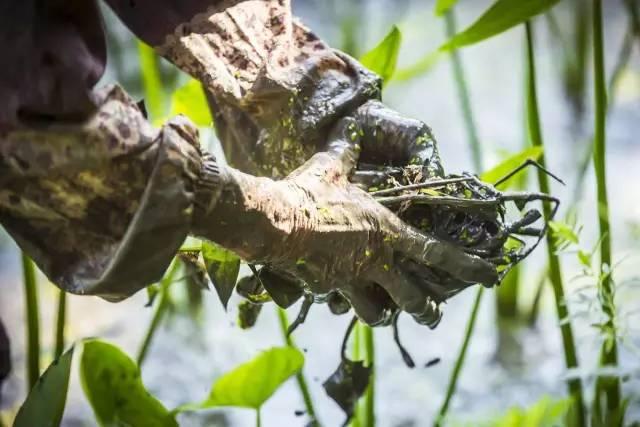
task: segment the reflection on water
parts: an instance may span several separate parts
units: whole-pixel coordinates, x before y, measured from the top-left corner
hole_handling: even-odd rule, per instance
[[[545,294],[540,322],[535,329],[498,335],[494,315],[494,293],[486,291],[479,322],[450,412],[461,419],[473,420],[498,414],[513,405],[529,405],[544,394],[560,396],[565,393],[562,348],[550,292]],[[226,314],[214,293],[206,294],[202,321],[198,324],[177,313],[159,330],[142,373],[146,385],[169,407],[205,397],[214,377],[268,347],[283,344],[273,307],[265,307],[256,327],[246,332],[236,327],[233,299]],[[401,337],[418,365],[414,370],[406,368],[392,340],[391,329],[376,330],[376,395],[379,426],[427,425],[441,403],[471,305],[475,290],[468,290],[446,305],[444,319],[435,332],[417,325],[408,317],[401,318]],[[487,166],[495,164],[501,151],[516,151],[523,145],[523,71],[522,31],[518,29],[463,52]],[[608,165],[614,250],[617,259],[627,257],[615,273],[618,280],[638,274],[634,266],[640,259],[639,238],[631,226],[640,222],[640,168],[636,167],[640,157],[640,62],[637,53],[622,81],[608,129],[609,140]],[[429,74],[407,83],[389,85],[384,97],[397,110],[425,121],[434,129],[448,171],[470,170],[470,159],[449,67],[446,59]],[[551,44],[543,18],[538,25],[539,94],[545,138],[550,147],[547,166],[566,180],[567,187],[554,186],[554,192],[566,201],[573,197],[576,164],[591,131],[576,124],[560,87],[558,51]],[[91,297],[69,297],[69,338],[100,336],[112,341],[134,355],[150,319],[151,310],[144,307],[146,296],[144,292],[116,305]],[[368,21],[353,32],[366,41],[362,50],[370,47],[383,36],[393,22],[398,22],[404,36],[400,63],[406,65],[437,47],[443,39],[443,25],[422,2],[404,2],[388,14],[391,1],[368,2],[359,19]],[[340,409],[325,396],[320,383],[337,367],[341,338],[349,316],[333,317],[325,306],[315,306],[306,322],[294,335],[306,355],[305,369],[321,420],[330,427],[343,421]],[[24,337],[23,304],[18,257],[15,246],[4,237],[0,257],[0,314],[8,329],[13,345],[14,374],[4,386],[2,409],[14,407],[24,398]],[[304,407],[293,382],[287,383],[262,410],[265,426],[303,426],[305,421],[293,412]],[[335,46],[340,43],[339,25],[327,13],[327,6],[318,1],[295,4],[307,23]],[[252,411],[224,410],[202,415],[188,415],[181,418],[182,425],[253,425]],[[93,417],[74,374],[63,426],[94,426]],[[593,179],[590,175],[580,201],[579,218],[584,227],[582,238],[589,247],[595,243],[597,231]],[[596,363],[598,340],[588,315],[575,320],[581,363],[591,369]],[[637,392],[629,407],[640,417],[640,357],[623,345],[620,363],[629,376],[624,389]],[[52,349],[55,288],[43,284],[41,291],[43,344],[47,355]],[[611,8],[606,19],[607,64],[613,64],[625,22],[620,10]],[[530,301],[545,257],[540,249],[524,266],[523,304]],[[489,2],[465,2],[459,17],[461,25],[471,21]],[[638,308],[639,292],[630,288],[624,291],[620,310]],[[628,343],[640,345],[637,318],[629,317]],[[574,277],[580,269],[573,255],[567,255],[564,265],[566,278]],[[135,56],[110,65],[135,76]],[[423,365],[437,356],[442,362],[426,369]],[[573,295],[580,282],[568,282],[568,293]],[[567,18],[560,9],[558,19]],[[298,306],[289,310],[292,318]]]

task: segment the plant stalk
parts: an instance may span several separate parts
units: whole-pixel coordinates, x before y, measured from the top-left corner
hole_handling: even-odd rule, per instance
[[[306,378],[303,372],[299,371],[296,375],[296,380],[300,392],[302,396],[307,414],[312,418],[314,426],[319,426],[319,424],[311,395],[307,383]],[[288,333],[289,324],[286,312],[283,308],[277,307],[277,312],[279,320],[280,328],[287,346],[296,348],[296,346],[292,338]]]
[[[593,51],[595,119],[594,134],[594,153],[593,153],[596,182],[600,236],[600,257],[601,267],[600,271],[603,276],[599,291],[603,311],[608,318],[606,324],[607,328],[615,334],[614,284],[610,272],[604,273],[606,269],[611,270],[611,240],[608,199],[606,181],[606,123],[607,101],[603,46],[602,11],[602,0],[593,0]],[[599,376],[596,382],[596,399],[606,395],[607,407],[610,411],[616,410],[620,405],[620,379],[615,376]],[[615,338],[610,346],[602,345],[600,362],[601,366],[617,366],[617,342]]]
[[[36,277],[35,266],[32,260],[22,252],[23,279],[25,295],[25,305],[27,325],[27,371],[28,389],[31,390],[36,383],[40,375],[40,345],[39,316],[38,299]]]
[[[61,290],[60,289],[58,297],[58,305],[56,321],[55,340],[54,359],[59,358],[62,354],[64,350],[65,344],[65,338],[64,336],[66,320],[66,302],[67,296],[65,291]]]
[[[577,355],[572,327],[570,322],[565,322],[569,315],[564,293],[560,261],[554,250],[553,240],[549,232],[546,236],[549,277],[553,289],[558,319],[561,323],[561,332],[564,349],[565,361],[567,368],[578,368],[578,363]],[[527,103],[529,135],[534,146],[544,146],[541,127],[537,97],[536,74],[533,34],[532,24],[528,21],[525,25],[527,48],[528,88]],[[585,426],[584,401],[582,391],[582,382],[580,378],[568,379],[569,391],[577,407],[578,425]],[[550,188],[547,175],[538,169],[538,181],[541,193],[549,194]],[[545,221],[549,221],[551,212],[548,204],[543,202],[543,212]],[[544,152],[539,160],[540,164],[546,167]]]
[[[364,396],[363,411],[364,416],[362,426],[365,427],[375,427],[376,423],[375,408],[375,352],[374,333],[373,328],[366,325],[361,325],[361,334],[365,352],[365,362],[371,369],[371,374],[370,381]]]
[[[472,159],[474,167],[478,173],[482,170],[482,160],[480,144],[471,106],[470,97],[466,82],[464,70],[460,54],[456,49],[451,52],[451,58],[458,96],[463,112],[463,119],[467,133],[468,142],[472,152]],[[452,372],[449,381],[444,401],[434,422],[434,426],[440,426],[445,418],[452,398],[456,389],[459,376],[463,367],[471,337],[475,328],[478,313],[483,294],[484,287],[479,287],[476,294],[469,319],[466,326],[464,338]],[[453,7],[446,14],[446,31],[449,38],[453,37],[457,31]]]
[[[175,259],[174,259],[167,273],[160,283],[159,300],[156,305],[155,310],[147,331],[138,352],[137,360],[138,366],[141,366],[145,360],[152,340],[169,305],[169,288],[173,281],[179,269],[180,263]]]
[[[461,105],[464,122],[468,140],[472,155],[472,163],[476,173],[480,173],[483,169],[482,152],[470,100],[470,97],[463,65],[459,51],[456,48],[450,51],[450,56],[459,100]],[[446,32],[449,39],[453,37],[456,33],[456,22],[453,7],[445,14]]]
[[[484,289],[481,285],[476,294],[469,320],[468,320],[462,345],[448,384],[444,402],[443,403],[434,422],[434,427],[440,427],[443,423],[448,411],[451,400],[456,390],[459,376],[464,363],[470,339],[473,333]]]

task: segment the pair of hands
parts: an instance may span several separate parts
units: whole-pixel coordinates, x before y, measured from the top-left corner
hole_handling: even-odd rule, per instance
[[[416,321],[434,327],[440,319],[438,304],[465,287],[477,283],[492,285],[498,280],[495,266],[455,245],[425,234],[406,224],[357,185],[350,181],[360,157],[371,158],[379,157],[366,135],[372,128],[361,129],[360,124],[368,121],[345,118],[338,123],[329,137],[327,150],[317,154],[282,181],[251,177],[231,169],[225,169],[225,191],[211,220],[222,222],[208,229],[219,235],[207,236],[235,251],[249,261],[266,264],[272,270],[285,272],[302,280],[312,293],[321,295],[338,291],[348,299],[360,319],[371,325],[384,323],[396,308],[412,315]],[[424,144],[405,144],[396,151],[395,157],[418,158],[425,162],[428,152],[433,157],[434,148]],[[233,215],[239,205],[245,214],[254,219],[232,232],[224,231],[224,225],[237,220]],[[415,141],[416,126],[403,127]],[[407,140],[406,136],[391,135],[392,141]],[[417,133],[427,131],[421,123]],[[384,133],[385,128],[378,128],[376,134]]]

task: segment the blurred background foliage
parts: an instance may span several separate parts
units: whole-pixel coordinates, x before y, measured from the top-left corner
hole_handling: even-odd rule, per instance
[[[442,324],[434,332],[400,318],[403,342],[417,363],[412,370],[403,365],[389,328],[376,330],[357,324],[349,344],[349,357],[374,365],[373,379],[358,406],[352,426],[490,425],[495,426],[612,425],[640,423],[640,283],[635,266],[640,259],[640,151],[640,3],[635,0],[532,0],[527,2],[476,0],[294,0],[294,12],[332,46],[346,51],[385,78],[384,100],[402,113],[425,121],[434,130],[447,171],[471,171],[489,179],[526,158],[541,160],[567,183],[564,187],[532,171],[508,182],[510,188],[547,190],[562,199],[561,216],[553,223],[547,246],[510,273],[500,288],[487,291],[470,289],[447,304]],[[167,419],[168,409],[195,402],[210,403],[207,411],[180,411],[179,425],[305,425],[314,414],[323,426],[341,425],[343,414],[322,390],[322,382],[338,365],[341,341],[349,316],[334,316],[324,306],[315,308],[294,335],[301,353],[294,349],[293,337],[283,338],[291,317],[297,315],[300,303],[284,310],[252,303],[239,307],[240,296],[231,293],[237,277],[251,277],[251,269],[220,249],[189,240],[162,282],[117,305],[94,298],[63,295],[32,268],[5,234],[0,235],[0,315],[10,339],[13,371],[1,388],[0,423],[11,424],[37,375],[73,341],[96,335],[118,345],[94,343],[114,365],[110,368],[141,373],[143,382],[130,388],[156,396],[138,406]],[[180,112],[201,126],[203,144],[221,155],[201,85],[156,55],[152,49],[137,40],[104,6],[110,62],[101,84],[117,81],[136,98],[142,98],[155,125]],[[295,376],[265,404],[268,394],[253,411],[218,407],[212,381],[259,354],[252,363],[260,363],[260,350],[286,344],[282,357],[304,356],[304,368],[284,369],[272,392],[290,376]],[[62,426],[95,425],[100,406],[91,397],[90,369],[74,370],[67,352],[49,381],[70,382]],[[86,346],[79,364],[86,367],[91,359]],[[210,276],[217,291],[207,292]],[[98,392],[119,396],[119,389]],[[149,425],[134,418],[131,425]]]

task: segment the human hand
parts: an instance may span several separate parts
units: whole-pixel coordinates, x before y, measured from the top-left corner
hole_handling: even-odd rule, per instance
[[[230,168],[223,170],[224,191],[206,224],[199,224],[197,233],[237,252],[248,261],[267,265],[272,269],[284,271],[302,280],[313,294],[326,294],[336,290],[345,295],[363,322],[374,325],[385,322],[396,308],[411,314],[420,323],[432,325],[440,319],[437,306],[447,295],[437,291],[451,283],[465,287],[473,283],[493,284],[498,277],[494,266],[478,257],[465,253],[462,248],[423,233],[409,226],[367,193],[348,181],[355,167],[360,149],[361,132],[354,119],[346,118],[337,125],[329,139],[328,151],[317,154],[281,182],[249,176]],[[429,271],[429,281],[424,280],[424,271]]]

